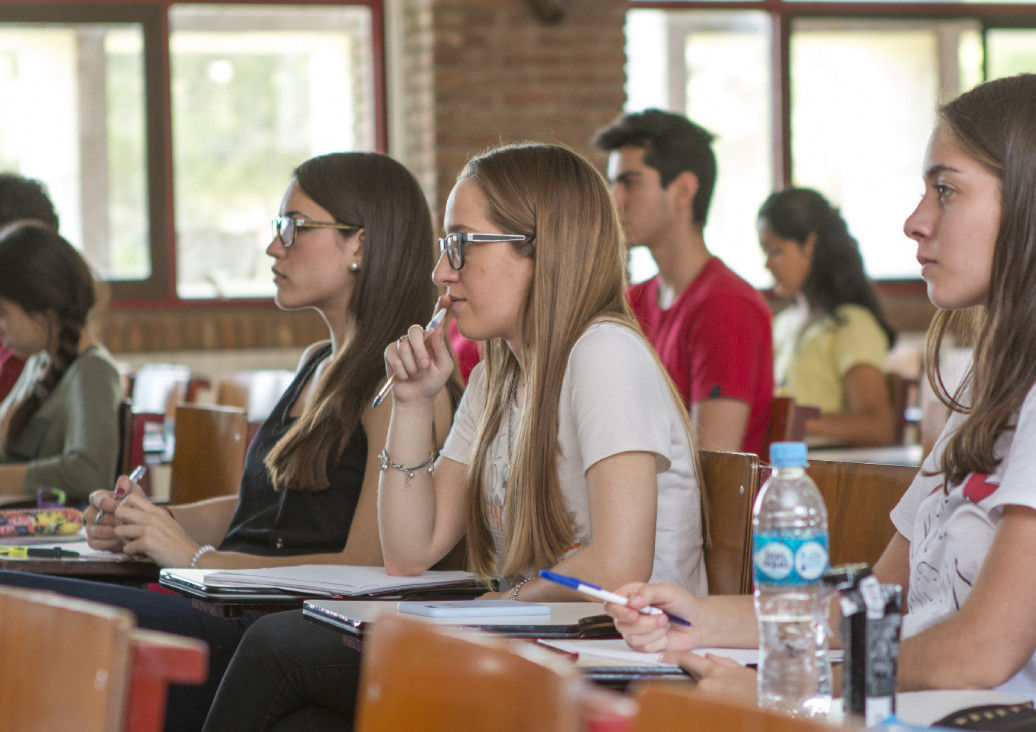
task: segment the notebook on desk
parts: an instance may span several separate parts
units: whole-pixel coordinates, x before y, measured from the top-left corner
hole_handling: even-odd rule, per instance
[[[460,571],[429,571],[417,576],[389,576],[383,568],[342,565],[298,565],[285,567],[240,570],[162,569],[158,582],[163,586],[195,598],[216,602],[295,602],[304,597],[336,597],[401,599],[435,597],[474,597],[488,590],[472,573]]]
[[[611,619],[604,611],[602,603],[586,602],[563,602],[559,603],[541,603],[550,607],[550,613],[541,615],[465,617],[428,617],[409,615],[422,621],[453,627],[479,629],[514,637],[559,638],[615,638],[617,634]],[[398,614],[397,603],[390,601],[358,601],[312,599],[303,603],[303,616],[315,623],[341,631],[348,637],[361,640],[364,634],[383,613]]]

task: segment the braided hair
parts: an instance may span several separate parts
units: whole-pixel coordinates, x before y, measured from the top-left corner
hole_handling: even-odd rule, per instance
[[[29,314],[52,314],[56,317],[57,345],[48,365],[30,393],[20,402],[12,406],[0,442],[0,453],[7,454],[9,447],[33,414],[48,397],[79,354],[79,344],[89,313],[95,302],[94,278],[89,267],[77,250],[56,232],[35,224],[16,225],[0,234],[0,297],[12,302]]]

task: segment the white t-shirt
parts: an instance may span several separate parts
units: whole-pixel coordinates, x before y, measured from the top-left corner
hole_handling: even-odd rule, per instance
[[[586,471],[601,459],[631,450],[655,453],[658,493],[652,582],[667,581],[701,595],[707,591],[702,545],[702,528],[699,491],[682,418],[647,344],[629,328],[613,322],[598,321],[587,328],[573,346],[563,379],[559,412],[557,469],[560,485],[573,522],[574,541],[570,553],[592,541]],[[474,369],[441,455],[463,464],[471,464],[479,418],[485,404],[483,364]],[[485,476],[491,527],[499,559],[502,550],[505,479],[509,469],[508,441],[510,427],[505,414],[500,431],[492,443]],[[513,424],[516,431],[522,412],[514,407]]]
[[[925,475],[935,470],[949,436],[960,427],[967,416],[954,412],[922,469],[890,515],[898,531],[910,541],[910,583],[903,629],[904,636],[914,635],[942,621],[957,611],[967,599],[987,554],[1005,506],[1014,505],[1036,508],[1036,492],[1033,488],[1033,477],[1036,473],[1036,388],[1034,384],[1022,404],[1015,429],[1002,432],[995,444],[995,453],[1002,461],[991,475],[971,474],[960,484],[943,491],[943,474]],[[1022,669],[998,689],[1036,699],[1036,657],[1036,653]]]

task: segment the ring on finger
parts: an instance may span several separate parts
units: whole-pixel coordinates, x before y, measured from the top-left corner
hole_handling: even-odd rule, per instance
[[[408,335],[401,335],[397,340],[397,342],[401,344],[402,343],[410,341]]]
[[[106,513],[102,510],[99,510],[95,519],[95,523],[100,523]]]

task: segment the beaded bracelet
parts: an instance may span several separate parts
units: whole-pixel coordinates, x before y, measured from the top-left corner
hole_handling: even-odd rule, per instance
[[[517,600],[518,593],[522,587],[532,579],[531,577],[524,578],[512,587],[508,596],[508,600]]]
[[[200,547],[196,552],[190,562],[189,568],[195,568],[199,559],[205,554],[216,551],[215,546],[208,544]]]
[[[387,452],[383,449],[378,456],[381,472],[385,472],[390,467],[405,473],[406,477],[405,484],[409,486],[417,471],[426,469],[429,475],[434,473],[435,450],[432,450],[428,458],[419,464],[414,466],[405,466],[393,461],[387,456]]]

